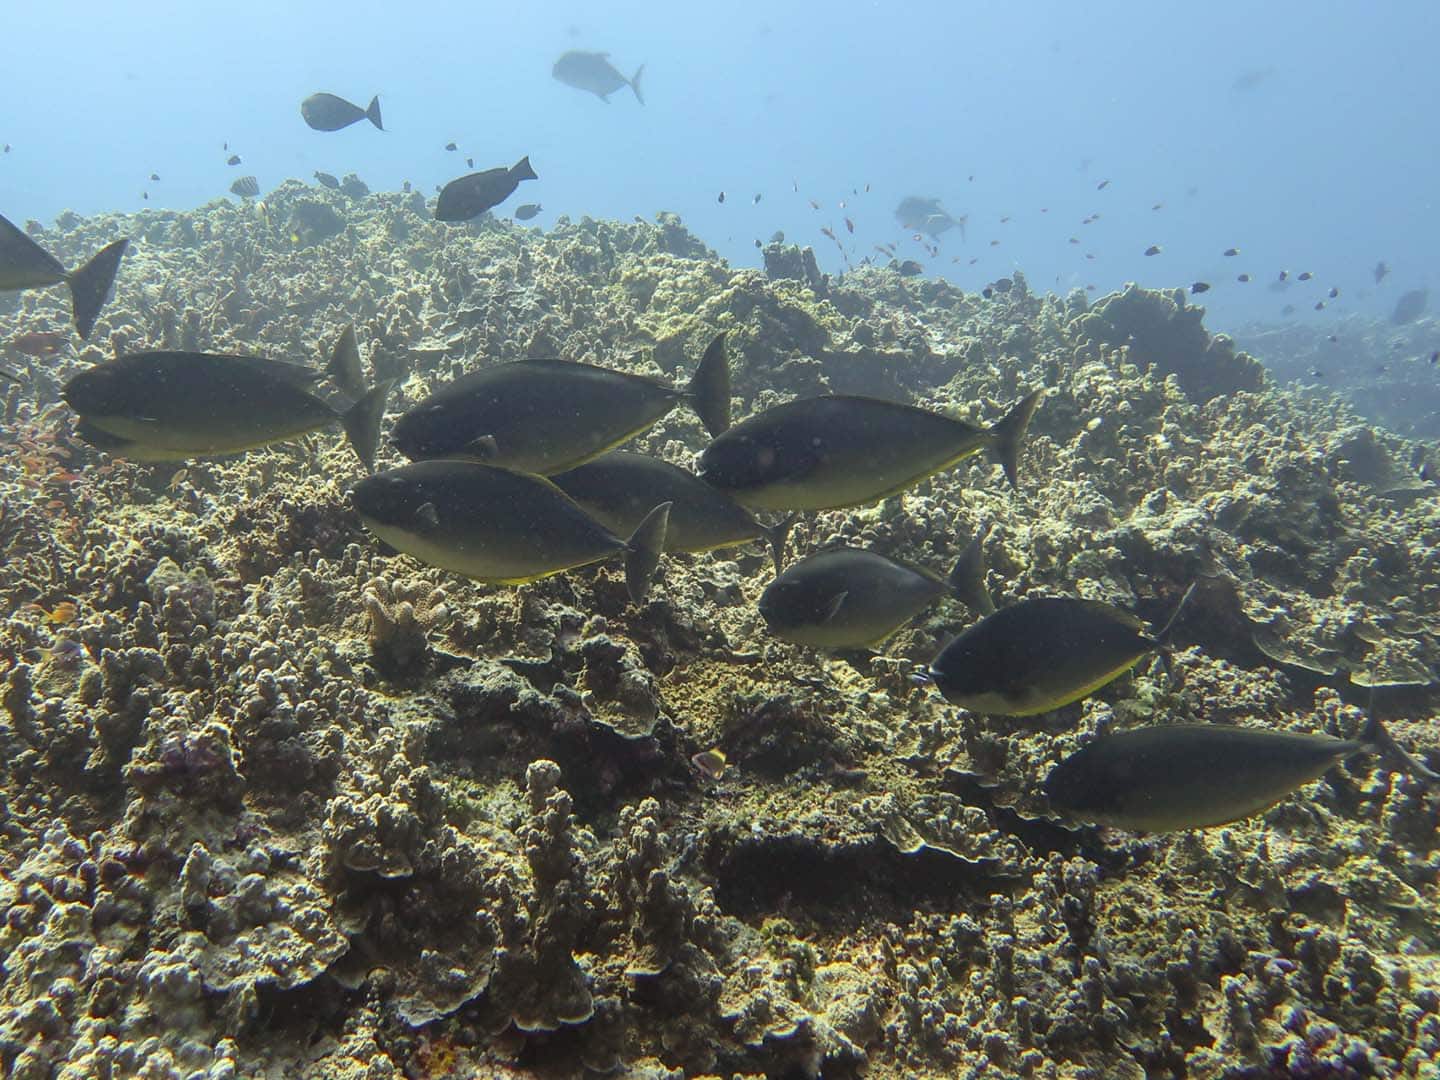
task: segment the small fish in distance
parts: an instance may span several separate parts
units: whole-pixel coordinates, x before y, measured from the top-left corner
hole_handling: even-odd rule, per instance
[[[1211,287],[1207,282],[1198,281],[1193,283],[1190,290],[1192,294],[1201,294],[1208,291]]]
[[[543,209],[542,204],[532,203],[523,204],[516,208],[514,216],[517,220],[526,221],[530,220],[536,217]]]
[[[259,195],[259,185],[257,179],[253,176],[244,176],[235,180],[229,188],[232,193],[243,198],[251,198]]]
[[[227,166],[239,166],[242,162],[241,157],[237,154],[232,154],[227,160]]]
[[[1146,249],[1143,254],[1148,257],[1157,255],[1161,253],[1162,249],[1159,245],[1152,245]]]
[[[334,175],[321,171],[316,171],[313,176],[321,186],[334,190],[338,190],[340,186],[340,182]]]
[[[1234,246],[1226,249],[1222,254],[1226,257],[1234,257],[1240,255],[1240,250]]]
[[[321,92],[310,95],[302,101],[300,108],[305,123],[313,130],[331,132],[343,129],[363,119],[369,119],[377,129],[383,130],[380,106],[378,96],[373,97],[368,106],[363,109],[347,100],[332,94]]]
[[[608,103],[609,95],[624,86],[629,86],[640,104],[645,104],[640,85],[645,65],[641,64],[630,78],[626,78],[608,60],[609,52],[592,52],[580,50],[571,50],[559,56],[552,69],[552,77],[568,86],[592,93]]]

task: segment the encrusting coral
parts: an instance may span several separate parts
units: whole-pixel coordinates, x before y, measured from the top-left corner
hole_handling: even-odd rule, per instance
[[[1100,301],[1035,294],[1019,274],[979,296],[895,266],[823,276],[806,250],[773,243],[761,270],[727,267],[669,214],[654,224],[561,219],[546,233],[491,220],[443,227],[416,193],[367,193],[357,180],[339,192],[284,183],[259,211],[233,203],[31,226],[64,263],[122,234],[138,239],[89,343],[28,366],[0,400],[0,597],[0,1070],[13,1077],[584,1075],[956,1076],[1432,1076],[1440,1062],[1440,841],[1434,792],[1362,754],[1258,817],[1207,832],[1141,837],[1070,826],[1050,816],[1038,786],[1050,767],[1097,733],[1152,720],[1236,722],[1355,738],[1373,707],[1398,739],[1435,766],[1433,673],[1440,662],[1440,509],[1416,473],[1423,450],[1333,402],[1278,387],[1177,294],[1133,287]],[[474,365],[551,354],[682,381],[714,332],[728,334],[737,418],[801,393],[851,392],[907,399],[984,423],[1029,389],[1046,388],[1013,492],[982,456],[875,505],[803,517],[791,534],[801,556],[840,541],[943,570],[979,531],[997,604],[1044,592],[1103,598],[1160,627],[1191,582],[1199,583],[1162,664],[1147,662],[1085,701],[1022,722],[966,714],[908,679],[970,618],[961,604],[939,602],[870,655],[821,655],[769,638],[754,605],[771,572],[760,546],[664,560],[649,599],[633,607],[615,567],[591,567],[515,589],[481,586],[379,549],[347,508],[356,463],[341,439],[324,432],[236,457],[157,466],[107,458],[74,438],[57,390],[66,377],[125,348],[205,349],[315,362],[351,321],[373,378],[399,378],[392,411]],[[697,418],[678,408],[635,442],[638,449],[689,466],[705,441]],[[0,300],[0,338],[67,318],[53,289]]]

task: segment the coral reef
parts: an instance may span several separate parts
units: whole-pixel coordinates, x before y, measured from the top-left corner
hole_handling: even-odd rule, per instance
[[[489,218],[456,229],[435,224],[418,193],[370,193],[352,176],[338,192],[288,181],[260,203],[30,225],[62,262],[125,234],[139,238],[90,342],[21,366],[24,385],[0,390],[0,598],[0,1071],[15,1077],[821,1076],[1248,1077],[1434,1076],[1440,1065],[1440,831],[1435,793],[1362,754],[1259,817],[1205,833],[1136,838],[1053,820],[1037,787],[1049,768],[1097,732],[1146,720],[1245,722],[1353,738],[1371,708],[1433,768],[1440,642],[1440,512],[1428,487],[1413,482],[1425,449],[1365,421],[1345,403],[1275,383],[1174,293],[1133,288],[1098,301],[1036,294],[1019,274],[977,296],[895,266],[822,277],[807,251],[773,242],[763,272],[726,267],[671,214],[653,224],[561,219],[545,234]],[[797,394],[836,391],[910,399],[982,423],[1027,389],[1047,387],[1013,492],[982,457],[874,506],[804,517],[791,533],[799,554],[839,541],[942,569],[980,528],[997,603],[1045,590],[1110,600],[1159,625],[1196,580],[1164,666],[1144,664],[1088,700],[1021,722],[965,714],[908,680],[967,619],[961,605],[938,603],[871,656],[824,656],[768,638],[754,605],[771,572],[759,548],[666,560],[648,602],[632,607],[615,567],[592,567],[516,589],[479,586],[379,549],[346,508],[355,460],[332,432],[182,467],[112,460],[75,439],[57,391],[66,376],[125,348],[258,352],[313,364],[352,320],[371,376],[397,379],[396,410],[472,365],[542,354],[614,365],[678,382],[716,330],[728,333],[737,417]],[[53,290],[0,296],[0,340],[69,318]],[[678,408],[638,440],[641,449],[686,466],[705,441],[695,415]]]

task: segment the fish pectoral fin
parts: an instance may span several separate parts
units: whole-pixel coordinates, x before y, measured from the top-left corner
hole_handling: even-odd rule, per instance
[[[843,590],[834,596],[828,603],[821,622],[828,623],[834,620],[838,615],[848,595],[848,590]]]
[[[462,447],[462,452],[482,460],[490,460],[496,457],[499,452],[498,442],[494,436],[488,434],[477,437]]]
[[[438,528],[440,524],[438,513],[434,503],[427,501],[417,508],[415,515],[417,524],[427,529],[433,530]]]

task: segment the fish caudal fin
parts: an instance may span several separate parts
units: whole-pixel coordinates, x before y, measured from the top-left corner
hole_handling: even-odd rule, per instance
[[[1154,639],[1159,643],[1164,643],[1190,600],[1199,582],[1195,580],[1189,585],[1170,617]]]
[[[514,165],[510,171],[510,175],[518,181],[523,180],[537,180],[538,176],[534,171],[527,155]]]
[[[362,398],[366,391],[358,345],[352,323],[346,326],[337,340],[326,368],[327,377],[351,400]]]
[[[1370,715],[1360,736],[1360,740],[1379,755],[1384,760],[1388,760],[1399,769],[1433,787],[1440,783],[1440,775],[1429,769],[1399,745],[1388,732],[1373,711],[1373,699]]]
[[[721,332],[712,340],[687,386],[685,392],[705,428],[712,438],[717,437],[730,427],[730,399],[731,389],[728,357],[725,346],[725,333]]]
[[[983,616],[994,613],[996,609],[986,583],[987,567],[982,545],[989,526],[982,526],[966,545],[947,578],[952,593],[972,610]]]
[[[641,522],[629,539],[626,546],[625,572],[627,589],[633,602],[639,604],[645,600],[662,554],[673,502],[665,502],[652,509]]]
[[[1018,466],[1019,454],[1031,420],[1044,391],[1038,390],[1023,398],[1004,418],[989,429],[993,442],[993,453],[1003,467],[1006,476],[1012,487],[1018,489]]]
[[[128,246],[128,238],[113,242],[102,249],[85,264],[68,275],[67,281],[71,291],[74,322],[82,339],[87,339],[100,312],[110,295],[120,262]]]
[[[629,83],[638,102],[643,106],[645,103],[641,90],[641,79],[645,66],[643,63],[636,70]]]
[[[762,526],[763,534],[767,542],[777,577],[782,573],[790,529],[799,516],[795,513],[791,513],[775,524],[770,526]]]
[[[341,422],[350,445],[368,472],[372,473],[379,442],[381,425],[387,397],[394,380],[387,380],[378,384],[355,401],[341,416]]]
[[[373,97],[365,111],[365,115],[376,128],[383,131],[383,127],[379,100],[378,95]]]

